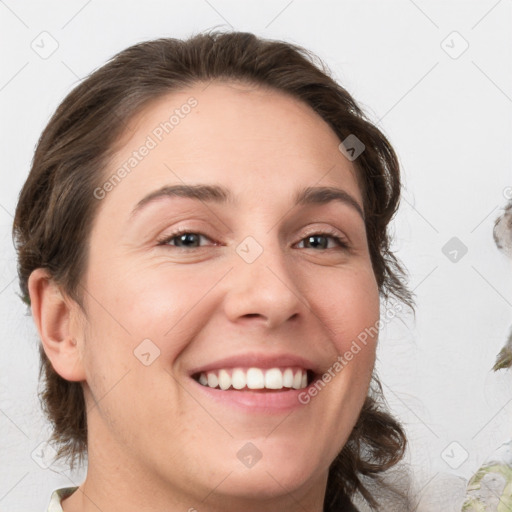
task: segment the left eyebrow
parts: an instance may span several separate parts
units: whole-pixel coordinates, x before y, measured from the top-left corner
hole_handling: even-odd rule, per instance
[[[233,204],[237,203],[232,193],[229,189],[218,185],[197,184],[195,185],[181,185],[165,186],[150,193],[140,200],[131,212],[130,219],[145,206],[164,197],[179,197],[190,198],[209,203],[225,204],[229,202]],[[364,221],[365,217],[363,209],[355,198],[344,190],[334,187],[308,187],[296,192],[294,198],[294,205],[326,204],[335,201],[337,201],[349,206],[359,214]]]
[[[295,196],[295,205],[326,204],[333,201],[337,201],[347,205],[356,210],[364,221],[365,217],[363,209],[354,197],[344,190],[334,187],[309,187],[298,191]]]

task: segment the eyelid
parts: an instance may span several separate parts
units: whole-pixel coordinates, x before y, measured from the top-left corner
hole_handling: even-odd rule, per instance
[[[302,237],[311,235],[316,234],[333,234],[331,235],[347,238],[343,232],[338,229],[334,228],[330,226],[316,226],[314,227],[309,227],[303,232]]]
[[[305,237],[317,234],[330,235],[341,239],[348,244],[351,244],[350,238],[342,231],[329,225],[327,226],[318,226],[308,227],[301,235],[301,241]]]

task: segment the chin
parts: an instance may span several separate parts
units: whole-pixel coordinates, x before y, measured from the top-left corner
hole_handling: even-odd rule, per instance
[[[317,479],[327,474],[321,475],[322,467],[326,471],[329,466],[328,462],[323,463],[309,453],[302,452],[296,448],[293,453],[286,450],[271,450],[266,448],[260,459],[250,467],[244,467],[244,463],[237,463],[234,469],[232,464],[226,464],[226,469],[222,473],[228,474],[233,471],[222,486],[222,492],[241,498],[263,499],[272,499],[295,491],[303,487],[309,487]]]
[[[309,486],[313,477],[313,469],[309,467],[295,468],[287,467],[280,463],[272,466],[270,470],[262,467],[258,469],[255,467],[247,471],[240,469],[232,473],[226,481],[226,485],[222,487],[222,491],[233,496],[241,499],[246,498],[257,500],[274,499],[285,494],[293,493],[302,487]]]

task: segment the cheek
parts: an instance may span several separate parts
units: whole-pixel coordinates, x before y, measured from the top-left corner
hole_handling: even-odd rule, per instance
[[[109,343],[105,350],[113,353],[124,366],[130,367],[135,362],[134,353],[144,340],[151,340],[154,346],[145,342],[149,350],[162,356],[162,360],[174,360],[208,321],[208,315],[205,309],[211,300],[215,286],[230,267],[205,267],[201,269],[194,265],[182,265],[164,264],[160,263],[153,265],[143,265],[126,268],[119,266],[114,269],[98,269],[89,282],[91,293],[96,300],[91,300],[91,322],[95,331],[90,335],[94,340],[108,339]]]
[[[88,285],[93,297],[92,306],[98,310],[102,322],[117,324],[133,337],[147,336],[158,331],[161,335],[171,328],[184,313],[192,307],[205,292],[206,281],[191,266],[167,265],[151,266],[118,259],[116,266],[97,265],[89,275]]]
[[[209,315],[214,313],[219,301],[215,288],[230,269],[230,265],[204,265],[165,263],[160,262],[142,265],[91,266],[97,270],[90,274],[88,285],[92,296],[91,307],[94,311],[94,339],[108,339],[117,361],[128,368],[133,362],[133,352],[144,339],[151,339],[166,360],[175,358],[208,322]],[[330,342],[329,352],[342,354],[349,350],[353,341],[370,332],[365,341],[367,350],[362,351],[358,358],[362,362],[366,359],[366,366],[372,366],[376,341],[375,328],[379,318],[379,292],[371,265],[360,259],[344,267],[332,268],[318,266],[314,272],[296,267],[294,274],[296,287],[312,312],[304,311],[304,321],[312,327],[316,324]],[[123,358],[119,349],[126,353]]]
[[[336,423],[341,425],[347,422],[347,428],[354,422],[366,396],[375,363],[380,311],[379,290],[372,269],[361,268],[352,270],[344,269],[333,274],[330,278],[326,276],[317,283],[316,292],[308,295],[312,309],[320,319],[325,331],[331,342],[328,358],[331,363],[321,376],[329,389],[330,398],[328,402],[333,414],[337,418]],[[353,411],[355,416],[347,415],[347,411]]]
[[[132,330],[139,337],[153,337],[160,340],[166,340],[165,344],[169,344],[170,339],[187,341],[187,337],[193,336],[195,330],[200,330],[203,321],[207,321],[202,312],[203,301],[207,302],[208,291],[213,288],[224,272],[223,269],[198,270],[191,265],[189,266],[151,270],[139,272],[145,279],[137,279],[127,285],[125,307],[126,320]]]
[[[375,349],[380,311],[379,291],[372,269],[361,268],[363,269],[347,269],[315,279],[315,289],[308,296],[308,300],[315,309],[323,325],[327,328],[329,336],[334,342],[339,353],[343,353],[351,348],[354,341],[359,341],[360,345]]]

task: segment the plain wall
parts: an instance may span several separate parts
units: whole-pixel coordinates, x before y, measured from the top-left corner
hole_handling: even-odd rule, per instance
[[[37,403],[38,339],[34,323],[17,295],[16,260],[11,238],[12,218],[19,192],[27,176],[36,141],[53,111],[75,84],[117,52],[136,42],[159,37],[185,37],[211,27],[250,31],[262,36],[295,42],[318,54],[388,137],[398,153],[404,175],[404,192],[401,208],[393,224],[396,252],[410,272],[410,285],[417,295],[417,317],[395,318],[381,333],[377,366],[391,410],[404,422],[411,443],[407,457],[415,476],[425,510],[457,510],[466,481],[493,450],[512,435],[512,391],[510,371],[494,373],[490,370],[512,324],[512,264],[496,249],[491,235],[494,221],[512,193],[512,59],[511,2],[500,1],[290,1],[90,1],[46,2],[6,0],[0,3],[0,104],[1,112],[0,259],[0,314],[2,325],[0,371],[0,511],[45,511],[52,489],[80,484],[85,471],[71,473],[58,464],[45,469],[35,460],[38,446],[48,438],[49,428]],[[52,55],[39,55],[53,46],[59,44]]]

